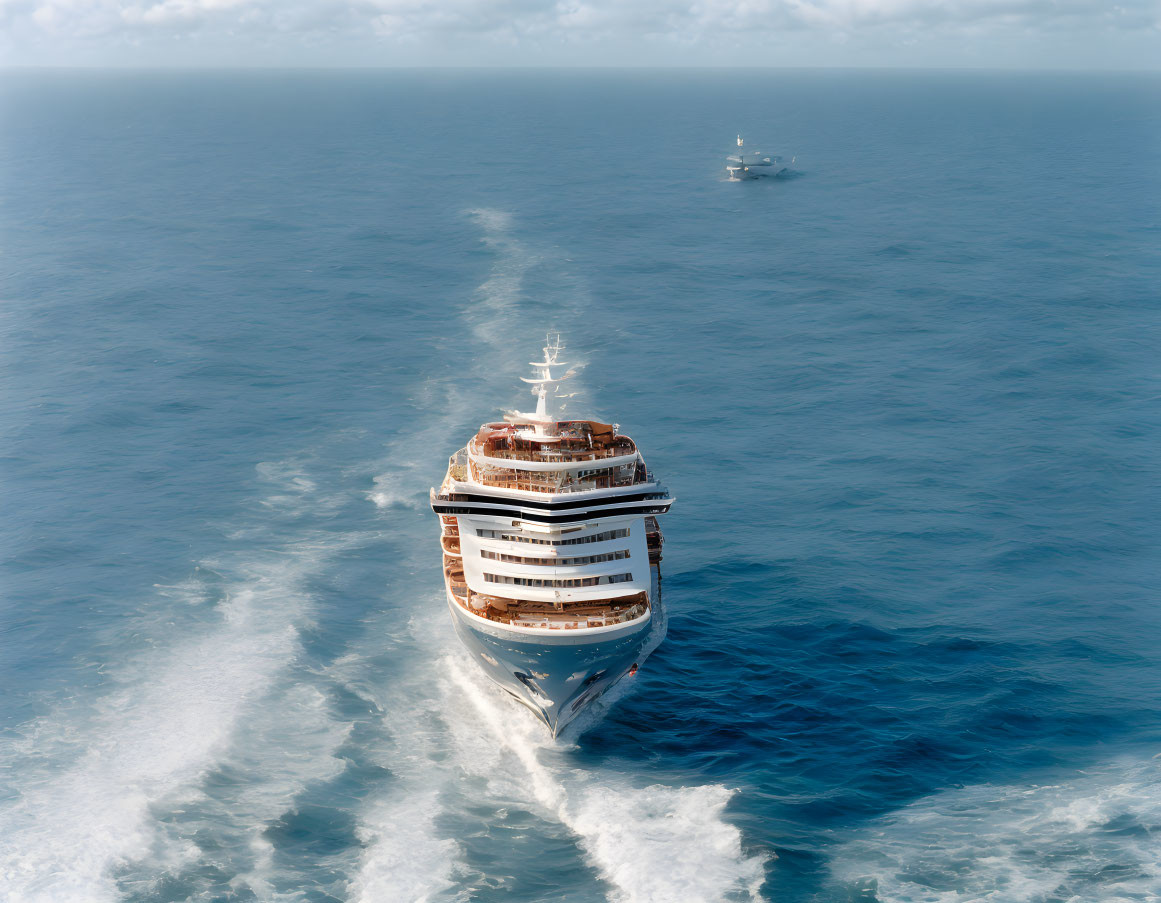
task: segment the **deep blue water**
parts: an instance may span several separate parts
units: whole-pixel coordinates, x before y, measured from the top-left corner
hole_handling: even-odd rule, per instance
[[[1161,616],[1158,612],[1161,442],[1161,79],[1149,76],[750,72],[746,73],[7,73],[0,88],[3,604],[0,628],[0,897],[8,901],[812,901],[1137,901],[1161,895]],[[427,489],[475,426],[524,398],[519,381],[547,329],[560,330],[583,369],[571,412],[618,421],[679,499],[663,525],[669,636],[599,722],[554,745],[524,713],[481,686],[450,632]],[[719,170],[738,130],[767,150],[798,158],[787,178],[727,184]]]

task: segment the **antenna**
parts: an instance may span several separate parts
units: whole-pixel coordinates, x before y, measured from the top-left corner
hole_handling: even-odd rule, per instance
[[[537,396],[536,413],[526,414],[512,412],[511,417],[532,422],[537,435],[546,435],[546,428],[557,418],[548,411],[549,389],[555,390],[559,383],[575,374],[575,368],[559,376],[553,376],[553,368],[566,366],[566,362],[559,361],[559,356],[564,347],[559,333],[547,333],[546,343],[543,348],[544,356],[543,360],[529,363],[531,367],[538,368],[539,374],[532,378],[521,377],[522,381],[531,385],[533,394]]]

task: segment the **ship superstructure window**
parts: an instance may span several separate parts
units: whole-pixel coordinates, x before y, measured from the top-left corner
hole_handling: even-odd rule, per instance
[[[534,544],[556,546],[572,545],[599,542],[628,537],[629,533],[627,527],[583,537],[560,540],[541,539],[519,534],[506,533],[501,531],[485,529],[476,529],[476,535],[482,538],[498,539],[513,542],[520,542]]]
[[[579,566],[610,561],[627,559],[631,556],[629,550],[618,550],[613,552],[587,556],[555,558],[547,558],[527,557],[503,553],[499,553],[488,550],[481,550],[481,556],[486,559],[521,564],[543,566]]]
[[[485,582],[540,588],[558,588],[581,587],[622,583],[632,581],[632,573],[594,577],[563,579],[549,579],[517,577],[484,573]]]

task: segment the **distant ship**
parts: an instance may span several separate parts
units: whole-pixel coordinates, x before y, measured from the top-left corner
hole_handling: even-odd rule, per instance
[[[440,518],[446,597],[457,633],[485,674],[541,718],[553,736],[626,675],[634,672],[658,640],[663,620],[660,571],[662,536],[655,517],[668,511],[673,498],[646,467],[635,443],[614,424],[563,418],[550,411],[557,387],[574,372],[559,374],[560,336],[548,340],[530,383],[537,398],[535,413],[507,412],[503,422],[485,423],[466,446],[453,455],[439,490],[431,489],[431,506]]]
[[[744,140],[739,134],[737,140],[738,153],[727,157],[726,169],[729,174],[729,181],[738,181],[765,176],[776,176],[788,169],[788,165],[779,157],[764,155],[759,150],[753,149],[748,151],[744,150]]]

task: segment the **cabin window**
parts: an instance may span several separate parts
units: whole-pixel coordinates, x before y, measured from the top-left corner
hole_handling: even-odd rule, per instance
[[[627,559],[631,556],[629,550],[619,550],[612,552],[594,555],[556,558],[549,558],[529,557],[488,550],[480,550],[481,557],[486,559],[505,562],[538,566],[548,566],[569,567],[580,566],[611,561]]]
[[[625,528],[608,531],[583,537],[559,540],[552,540],[494,530],[477,528],[476,533],[480,538],[498,539],[506,541],[532,544],[556,546],[572,545],[606,541],[619,538],[625,538],[629,536],[629,530]]]

